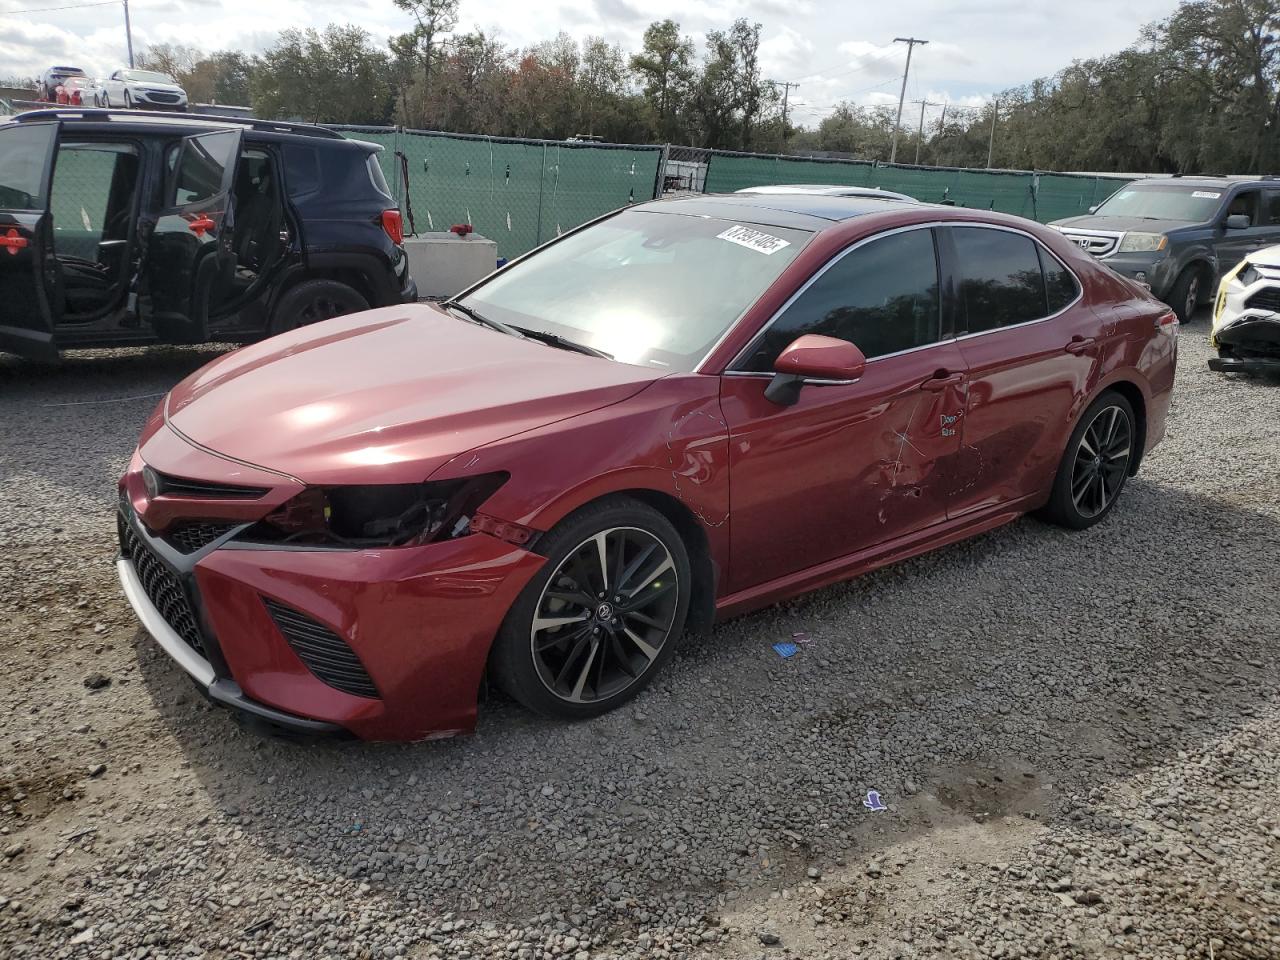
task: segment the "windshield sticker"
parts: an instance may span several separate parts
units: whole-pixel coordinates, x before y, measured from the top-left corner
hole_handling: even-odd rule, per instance
[[[742,226],[738,225],[728,229],[717,236],[717,238],[732,242],[764,254],[769,255],[789,245],[791,242]]]
[[[1220,199],[1222,195],[1220,192],[1204,191],[1195,191],[1191,194],[1193,198],[1202,199]]]

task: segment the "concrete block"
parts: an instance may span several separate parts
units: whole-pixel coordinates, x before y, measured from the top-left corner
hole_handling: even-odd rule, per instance
[[[464,239],[450,232],[421,233],[404,241],[410,272],[417,284],[420,297],[452,297],[495,270],[497,258],[497,243],[473,232]]]

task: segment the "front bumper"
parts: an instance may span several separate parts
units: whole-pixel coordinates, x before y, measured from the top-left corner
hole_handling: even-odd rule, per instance
[[[1177,275],[1173,267],[1175,262],[1163,252],[1156,253],[1130,253],[1116,254],[1099,261],[1121,275],[1147,287],[1155,297],[1162,300],[1169,294]]]
[[[131,91],[131,98],[136,106],[162,110],[186,110],[188,105],[187,96],[146,91]]]
[[[120,516],[122,555],[116,566],[127,598],[150,635],[212,700],[282,727],[309,734],[347,732],[369,740],[417,740],[468,732],[474,728],[479,690],[492,641],[515,598],[545,561],[541,556],[486,535],[473,534],[425,546],[377,550],[302,549],[239,543],[234,538],[253,521],[247,519],[188,555],[171,544],[173,524],[200,515],[199,508],[162,495],[150,501],[141,478],[142,460],[137,454],[122,482]],[[358,696],[327,668],[335,647],[374,689]],[[303,630],[319,630],[333,646],[318,657],[280,619],[280,610],[305,619]],[[189,447],[182,476],[224,476],[227,463]],[[174,448],[176,441],[162,430],[146,450]],[[153,463],[162,472],[171,464]]]

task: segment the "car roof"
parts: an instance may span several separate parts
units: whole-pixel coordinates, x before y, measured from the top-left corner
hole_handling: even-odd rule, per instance
[[[1224,188],[1236,185],[1258,183],[1274,183],[1280,186],[1280,178],[1260,175],[1237,175],[1235,176],[1180,176],[1152,177],[1138,180],[1126,185],[1126,189],[1158,186],[1177,185],[1192,187],[1213,187]]]
[[[913,201],[794,193],[736,193],[685,197],[654,201],[642,205],[642,209],[658,212],[708,217],[817,231],[860,216],[887,212],[896,209],[909,210],[923,205]]]
[[[264,120],[248,117],[180,114],[139,110],[117,110],[90,108],[52,108],[24,112],[14,118],[18,123],[57,120],[65,126],[84,126],[99,132],[110,130],[140,133],[173,133],[181,135],[224,129],[251,129],[255,132],[335,140],[347,143],[363,143],[343,137],[336,131],[310,124]],[[363,144],[367,148],[373,148],[373,144]]]
[[[873,186],[822,184],[778,184],[756,186],[740,189],[735,193],[744,194],[800,194],[842,196],[863,196],[882,199],[895,199],[915,202],[913,198],[903,194]]]

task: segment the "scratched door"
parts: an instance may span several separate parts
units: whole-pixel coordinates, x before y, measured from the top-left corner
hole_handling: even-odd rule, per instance
[[[955,460],[960,444],[959,419],[965,408],[966,375],[963,357],[952,340],[868,361],[864,376],[854,384],[805,386],[797,404],[785,408],[763,398],[770,376],[758,373],[727,374],[722,379],[722,408],[730,429],[731,544],[730,591],[745,589],[944,521],[955,482]]]

